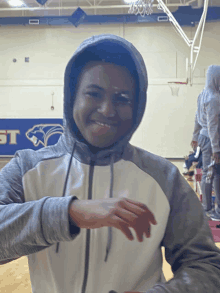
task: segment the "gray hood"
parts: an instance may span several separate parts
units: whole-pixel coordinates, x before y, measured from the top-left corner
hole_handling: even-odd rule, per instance
[[[199,134],[200,134],[209,138],[211,142],[212,151],[213,153],[220,152],[220,66],[216,65],[213,65],[208,68],[207,75],[206,84],[204,89],[199,96],[197,102],[197,109],[195,119],[195,123],[193,136],[193,140],[198,141],[199,139]]]
[[[107,56],[110,56],[110,62],[118,64],[118,60],[115,62],[111,58],[112,53],[122,59],[126,59],[123,65],[127,67],[133,62],[135,67],[138,81],[138,94],[136,97],[136,101],[134,117],[135,117],[133,127],[128,135],[117,142],[111,151],[112,152],[117,149],[121,149],[121,147],[126,145],[141,122],[145,110],[147,93],[148,82],[147,73],[144,61],[141,55],[135,47],[131,43],[120,37],[110,34],[103,34],[88,38],[77,49],[67,65],[64,78],[64,129],[65,143],[70,151],[70,153],[74,143],[80,144],[84,151],[88,150],[84,142],[80,141],[78,134],[79,132],[73,118],[73,108],[77,79],[82,68],[82,63],[90,62],[90,51],[94,54],[102,60]],[[107,58],[108,63],[108,57]]]
[[[212,65],[208,67],[207,75],[205,89],[214,92],[220,92],[220,66],[216,65]]]
[[[122,155],[125,147],[142,120],[144,114],[146,103],[148,82],[147,73],[144,61],[141,55],[135,47],[131,43],[120,37],[109,34],[105,34],[101,35],[97,35],[85,40],[78,48],[73,56],[67,65],[64,78],[64,134],[60,137],[71,156],[67,173],[63,192],[63,196],[65,196],[66,188],[66,183],[68,179],[72,158],[75,154],[85,163],[90,164],[94,160],[96,165],[110,165],[111,172],[109,196],[111,198],[113,197],[114,177],[114,164]],[[136,81],[136,97],[135,97],[133,126],[129,133],[107,149],[101,149],[95,154],[93,154],[90,147],[80,133],[73,118],[73,108],[78,77],[82,69],[88,62],[94,60],[104,61],[117,64],[118,65],[124,66],[129,70]],[[108,227],[108,235],[105,260],[107,262],[112,243],[112,227]],[[58,242],[56,252],[60,251]],[[85,284],[87,279],[85,274],[84,279]],[[89,192],[88,199],[91,199]]]

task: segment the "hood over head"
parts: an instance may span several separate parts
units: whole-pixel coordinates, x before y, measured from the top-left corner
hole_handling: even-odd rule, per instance
[[[220,66],[216,65],[210,65],[207,71],[207,75],[205,89],[214,92],[220,92]]]
[[[109,34],[104,34],[91,37],[83,42],[78,48],[66,67],[64,79],[64,133],[61,139],[65,139],[65,144],[67,148],[72,154],[70,159],[63,192],[63,196],[65,196],[67,182],[70,171],[71,162],[74,152],[79,148],[85,162],[85,159],[90,164],[92,160],[99,164],[109,162],[110,157],[110,165],[111,173],[109,197],[113,197],[114,176],[113,167],[114,164],[123,152],[123,148],[128,142],[139,125],[144,114],[146,102],[148,82],[147,73],[144,61],[141,55],[135,47],[129,42],[123,38]],[[79,131],[73,118],[73,110],[79,76],[83,68],[89,61],[102,61],[112,63],[126,67],[134,78],[136,82],[136,93],[134,105],[133,122],[133,126],[128,134],[121,138],[109,148],[100,150],[94,155],[89,145],[82,136]],[[112,239],[112,228],[108,226],[108,236],[105,261],[107,261],[111,247]],[[56,253],[59,249],[59,244],[58,242]],[[88,199],[90,199],[91,194],[88,194]]]
[[[101,61],[113,63],[117,65],[125,66],[130,72],[135,79],[136,83],[136,92],[134,112],[134,120],[132,129],[127,135],[119,140],[113,147],[114,148],[120,145],[126,145],[139,125],[142,119],[145,110],[147,93],[148,82],[147,73],[144,61],[141,55],[135,47],[129,42],[123,38],[110,34],[103,34],[101,35],[94,36],[85,40],[77,49],[67,65],[65,72],[64,81],[64,134],[66,138],[72,145],[75,140],[84,144],[85,144],[73,118],[73,109],[76,91],[76,87],[79,75],[85,65],[91,61]]]

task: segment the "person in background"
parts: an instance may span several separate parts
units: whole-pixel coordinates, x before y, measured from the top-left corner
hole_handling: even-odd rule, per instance
[[[122,293],[128,291],[155,293],[196,293],[218,292],[220,285],[220,251],[213,241],[212,234],[200,203],[196,194],[179,172],[178,168],[167,160],[129,143],[130,139],[141,123],[146,106],[148,82],[146,67],[142,56],[132,44],[119,36],[106,34],[90,37],[80,45],[67,65],[64,80],[64,132],[56,145],[49,146],[37,151],[25,150],[18,151],[15,156],[0,172],[0,233],[1,237],[0,262],[28,254],[29,268],[33,293]],[[161,247],[165,247],[165,255],[175,276],[166,283],[162,269],[163,261]]]
[[[184,176],[189,176],[187,180],[189,181],[193,181],[192,177],[194,174],[194,169],[197,168],[199,169],[202,168],[202,154],[201,150],[199,146],[197,146],[196,150],[193,152],[191,151],[188,156],[185,157],[184,168],[188,171],[183,173]]]
[[[220,66],[213,65],[208,68],[205,88],[203,90],[199,96],[197,102],[197,109],[195,117],[195,125],[191,145],[194,149],[198,144],[200,147],[202,152],[203,172],[201,186],[203,202],[202,204],[207,216],[213,220],[220,221]],[[215,162],[214,169],[214,173],[211,180],[207,180],[208,168],[213,159]],[[212,183],[213,183],[216,199],[216,207],[212,208]]]

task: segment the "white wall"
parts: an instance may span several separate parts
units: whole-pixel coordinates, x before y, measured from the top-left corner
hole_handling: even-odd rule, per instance
[[[197,97],[204,86],[206,68],[212,64],[220,64],[220,22],[206,24],[202,48],[198,59],[193,86],[181,86],[178,97],[172,96],[167,82],[175,80],[185,80],[186,71],[184,62],[189,55],[189,49],[185,43],[169,24],[134,24],[122,25],[122,24],[82,26],[76,27],[18,27],[0,27],[0,117],[5,118],[61,118],[63,110],[63,77],[66,64],[77,47],[84,39],[95,34],[110,33],[124,37],[135,45],[142,54],[145,60],[149,77],[148,102],[144,118],[138,130],[130,141],[134,144],[164,157],[182,157],[188,153],[193,129]],[[185,31],[191,39],[194,35],[196,28],[186,27]],[[52,92],[54,92],[54,111],[50,109],[52,102]],[[31,58],[29,63],[24,62],[25,57]],[[13,63],[13,58],[17,58],[17,62]]]

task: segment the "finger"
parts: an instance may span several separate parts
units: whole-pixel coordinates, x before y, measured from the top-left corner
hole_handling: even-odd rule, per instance
[[[137,238],[137,239],[139,242],[143,242],[143,233],[138,232],[140,231],[135,230],[135,231]]]
[[[112,219],[116,221],[115,224],[117,225],[114,227],[118,228],[123,231],[123,232],[129,240],[130,240],[134,239],[129,229],[129,227],[133,228],[135,231],[138,241],[141,242],[143,241],[144,226],[142,223],[144,222],[134,214],[119,207],[118,207],[113,216],[112,215]]]
[[[131,241],[135,239],[134,238],[129,228],[125,225],[121,224],[119,228],[119,230],[121,230],[124,235],[125,235],[127,239]]]
[[[143,212],[142,213],[143,216],[138,216],[134,214],[131,212],[127,211],[122,208],[118,207],[114,214],[116,216],[126,223],[129,227],[133,228],[135,231],[138,241],[141,242],[143,241],[143,234],[146,233],[146,237],[149,238],[151,229],[150,227],[150,223],[148,219],[146,221],[146,215],[145,218]]]
[[[128,198],[124,198],[122,199],[126,202],[129,202],[135,205],[140,207],[145,210],[148,210],[148,207],[144,204],[140,202],[132,200],[133,199]]]
[[[150,226],[146,227],[145,232],[144,232],[147,238],[150,238],[151,234],[151,226],[149,225]]]
[[[134,201],[130,199],[127,198],[126,197],[124,202],[132,204],[139,207],[140,208],[150,213],[154,219],[154,215],[153,214],[146,205],[140,202]]]
[[[151,227],[150,223],[146,222],[148,223],[144,223],[143,221],[138,225],[140,226],[134,227],[135,231],[139,234],[137,235],[141,235],[141,237],[145,235],[148,239],[151,235]]]
[[[134,227],[133,227],[135,231],[137,238],[139,242],[142,242],[143,240],[144,235],[147,237],[145,238],[150,238],[151,234],[150,235],[151,229],[151,227],[149,223],[148,223],[145,225],[144,226],[142,222],[141,225]]]
[[[127,203],[127,207],[126,208],[133,213],[138,216],[147,219],[147,221],[152,223],[152,224],[156,225],[157,223],[152,212],[147,208],[147,210],[145,210],[142,208],[135,205],[131,203]],[[143,220],[144,222],[144,219]]]
[[[131,226],[133,228],[137,226],[138,224],[138,218],[140,218],[140,217],[132,212],[129,211],[124,209],[119,206],[118,206],[116,210],[114,211],[114,215],[121,219],[121,220],[129,226]]]
[[[156,225],[157,223],[155,218],[153,214],[148,208],[145,204],[137,202],[134,201],[126,198],[125,201],[120,202],[120,205],[125,206],[127,207],[125,208],[132,212],[136,214],[137,215],[142,215],[144,211],[147,212],[148,219],[152,224]]]
[[[117,216],[115,215],[111,215],[111,218],[109,222],[109,226],[114,227],[120,230],[126,237],[127,238],[130,240],[134,240],[133,234],[131,232],[129,228],[127,223]]]
[[[118,203],[118,206],[124,208],[129,211],[137,215],[143,215],[141,214],[146,213],[150,214],[151,212],[143,208],[142,208],[139,206],[128,201],[122,201]]]
[[[147,232],[144,232],[145,237],[148,238],[149,238],[149,236]]]
[[[129,240],[134,240],[134,238],[129,228],[126,224],[122,223],[120,223],[119,226],[119,228]],[[143,231],[139,230],[141,229],[137,229],[133,227],[132,228],[134,229],[137,239],[139,242],[143,242]]]
[[[135,227],[134,228],[136,235],[137,239],[139,242],[143,242],[143,238],[145,234],[146,235],[147,234],[147,230],[145,229],[143,229],[143,225],[141,228],[140,224],[139,226]]]

